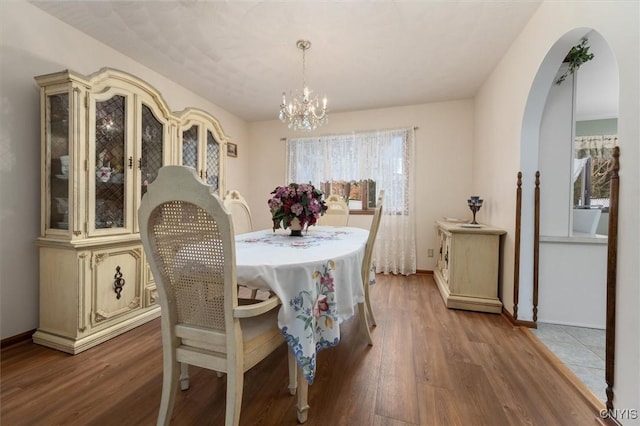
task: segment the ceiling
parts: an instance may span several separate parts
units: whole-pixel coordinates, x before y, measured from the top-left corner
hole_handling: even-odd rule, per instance
[[[302,85],[302,53],[295,45],[298,39],[309,39],[312,45],[306,56],[308,86],[321,97],[327,95],[329,111],[338,112],[417,104],[473,97],[540,4],[539,0],[504,1],[498,0],[428,1],[321,1],[205,1],[185,0],[163,1],[31,1],[30,2],[72,26],[141,63],[247,121],[271,120],[276,118],[283,91],[300,90]]]

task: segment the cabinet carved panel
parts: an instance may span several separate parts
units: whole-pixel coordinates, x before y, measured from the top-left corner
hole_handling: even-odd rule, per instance
[[[92,273],[92,281],[94,285],[92,289],[92,323],[96,325],[119,316],[141,308],[142,274],[142,258],[140,246],[109,249],[94,253],[94,263]]]

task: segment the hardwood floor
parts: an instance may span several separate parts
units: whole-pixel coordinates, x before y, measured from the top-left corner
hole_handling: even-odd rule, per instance
[[[371,293],[378,325],[373,331],[374,347],[367,346],[356,316],[341,325],[342,337],[339,346],[319,352],[317,377],[309,390],[309,425],[481,425],[600,425],[596,411],[555,369],[541,354],[533,341],[499,315],[445,309],[431,276],[378,276]],[[4,349],[1,354],[1,424],[5,426],[22,425],[155,425],[160,399],[162,375],[160,320],[155,320],[103,344],[74,356],[26,342]],[[241,419],[241,425],[296,425],[295,398],[287,394],[287,347],[283,346],[246,374]],[[211,371],[191,367],[191,389],[177,394],[173,425],[222,425],[224,420],[226,378],[219,378]]]

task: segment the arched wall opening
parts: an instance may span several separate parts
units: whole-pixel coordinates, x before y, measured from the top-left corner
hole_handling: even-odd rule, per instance
[[[604,118],[617,117],[619,89],[619,72],[615,56],[605,39],[591,28],[577,28],[563,35],[550,49],[539,68],[530,90],[525,108],[521,137],[520,166],[523,175],[519,278],[518,290],[519,294],[518,319],[603,329],[608,321],[606,301],[608,279],[606,238],[596,241],[597,234],[585,236],[574,232],[573,184],[571,180],[577,121],[581,119],[576,113],[577,82],[593,85],[593,80],[581,82],[579,78],[564,82],[563,95],[555,84],[559,71],[566,67],[563,60],[570,49],[584,38],[596,40],[603,48],[615,74],[606,87],[615,91],[615,112]],[[536,245],[535,224],[535,175],[540,169],[540,244]],[[564,121],[560,130],[561,135],[555,145],[548,142],[551,134],[558,129],[548,127],[549,117],[559,122]],[[555,97],[560,97],[565,104],[554,110]],[[610,377],[613,377],[613,359],[607,359],[607,370],[611,366]],[[562,272],[559,267],[559,259],[570,265]],[[534,281],[535,272],[539,278],[539,289]],[[602,380],[601,400],[606,385]],[[560,110],[563,117],[553,117]],[[555,198],[547,195],[555,190]],[[585,286],[584,278],[592,283]],[[607,353],[607,358],[613,358],[613,354]],[[606,330],[612,334],[615,330]]]

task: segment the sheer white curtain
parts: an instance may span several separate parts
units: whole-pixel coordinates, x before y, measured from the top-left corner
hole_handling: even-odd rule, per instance
[[[384,189],[383,214],[375,248],[374,257],[377,272],[389,273],[412,274],[416,272],[416,252],[414,200],[415,196],[414,181],[414,129],[394,129],[338,135],[291,139],[287,141],[287,182],[311,182],[317,186],[321,182],[333,180],[357,181],[367,179],[375,179],[377,192]]]

